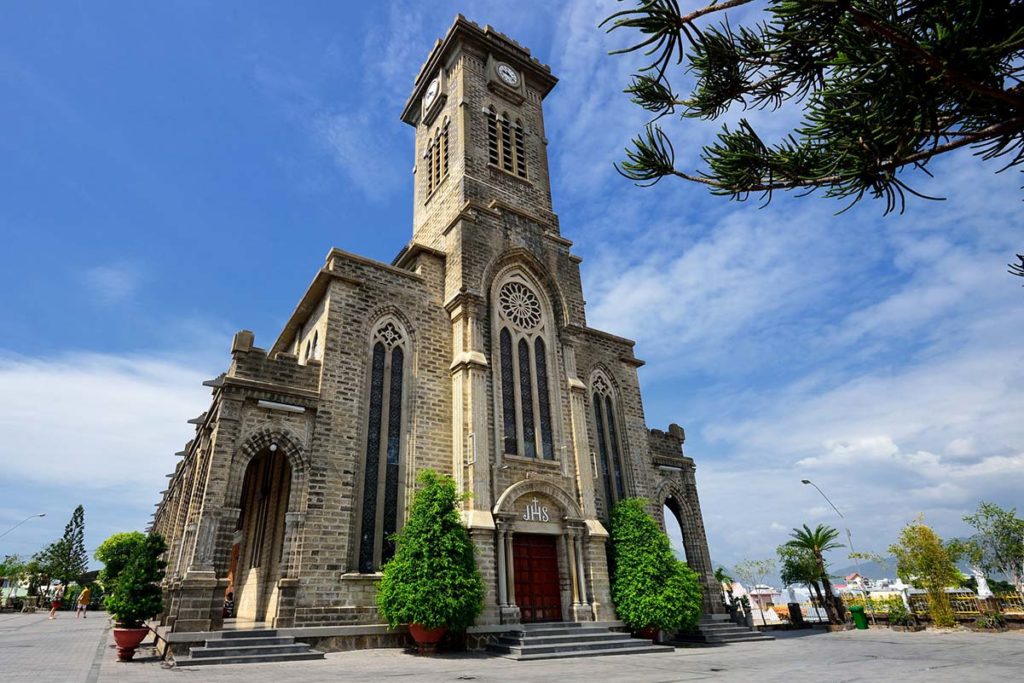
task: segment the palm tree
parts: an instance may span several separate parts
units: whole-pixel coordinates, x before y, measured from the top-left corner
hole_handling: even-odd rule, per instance
[[[724,567],[720,566],[714,571],[714,577],[721,585],[725,585],[728,598],[728,605],[731,606],[734,600],[732,586],[734,579],[726,571]]]
[[[812,531],[808,525],[804,524],[802,529],[793,529],[790,540],[786,545],[790,547],[804,549],[813,553],[818,566],[825,595],[825,607],[830,623],[836,624],[843,623],[836,609],[835,601],[823,556],[824,552],[844,547],[843,545],[835,542],[840,532],[829,526],[820,524]]]

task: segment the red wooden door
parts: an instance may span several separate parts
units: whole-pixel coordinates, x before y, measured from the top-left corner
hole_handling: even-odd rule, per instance
[[[520,609],[522,622],[562,621],[560,585],[557,555],[556,536],[527,534],[515,534],[513,538],[513,565],[516,603]]]

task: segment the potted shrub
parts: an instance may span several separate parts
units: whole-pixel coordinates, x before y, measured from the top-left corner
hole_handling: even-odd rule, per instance
[[[146,535],[138,531],[115,533],[99,545],[93,556],[105,566],[98,572],[97,580],[108,591],[112,590],[118,577],[134,554],[146,541]]]
[[[149,631],[144,622],[157,615],[163,608],[161,591],[158,584],[164,575],[165,563],[160,559],[167,547],[160,534],[148,534],[141,543],[132,542],[133,547],[124,559],[124,563],[115,569],[116,576],[109,594],[105,599],[105,605],[115,622],[114,635],[120,661],[128,661],[132,659],[137,648]],[[105,587],[110,588],[108,575]]]
[[[612,596],[618,616],[639,636],[655,639],[659,631],[695,630],[701,614],[701,589],[697,576],[686,564],[675,557],[668,538],[645,508],[648,502],[640,498],[629,498],[619,502],[612,511],[611,530],[613,570],[612,575]]]
[[[416,493],[405,527],[395,536],[396,546],[395,556],[384,566],[377,597],[380,613],[392,629],[399,624],[409,624],[410,633],[419,646],[421,653],[431,652],[447,631],[457,632],[465,630],[482,610],[484,593],[483,581],[475,563],[474,548],[468,533],[462,524],[458,510],[459,497],[453,479],[426,469],[419,477],[420,488]]]

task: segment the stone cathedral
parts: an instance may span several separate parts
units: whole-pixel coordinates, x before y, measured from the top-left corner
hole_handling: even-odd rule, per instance
[[[345,634],[383,633],[375,605],[375,588],[412,499],[417,473],[426,467],[451,475],[467,496],[462,512],[488,592],[477,627],[495,632],[505,625],[539,621],[615,621],[606,550],[609,508],[622,497],[644,496],[662,524],[665,509],[678,518],[687,560],[703,583],[706,613],[723,612],[720,587],[714,580],[696,488],[694,461],[683,455],[683,429],[647,429],[639,387],[634,342],[587,326],[578,257],[573,254],[552,207],[543,102],[557,80],[530,52],[503,34],[458,17],[422,66],[400,119],[415,129],[413,238],[386,264],[333,248],[270,348],[257,347],[250,331],[235,334],[228,371],[210,382],[212,402],[198,418],[151,523],[169,542],[163,622],[168,633],[221,630],[223,597],[233,591],[236,618],[278,627],[346,627]]]

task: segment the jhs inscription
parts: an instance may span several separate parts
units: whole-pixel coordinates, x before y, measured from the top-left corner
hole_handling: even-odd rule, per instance
[[[550,521],[549,510],[547,506],[541,506],[537,498],[534,498],[531,503],[527,504],[522,519],[525,521],[531,521],[546,522]]]

